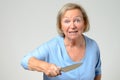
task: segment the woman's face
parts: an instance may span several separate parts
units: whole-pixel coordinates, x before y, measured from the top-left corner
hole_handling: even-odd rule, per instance
[[[83,16],[80,10],[78,9],[72,9],[74,10],[70,10],[66,11],[61,20],[61,28],[65,36],[65,38],[71,39],[75,39],[79,38],[82,34],[85,26],[84,23]]]

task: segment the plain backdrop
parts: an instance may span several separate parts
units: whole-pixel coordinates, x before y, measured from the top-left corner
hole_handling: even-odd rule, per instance
[[[74,2],[82,5],[85,9],[89,17],[90,23],[90,31],[86,33],[85,34],[91,38],[95,40],[96,40],[99,45],[101,53],[102,65],[102,80],[119,80],[120,78],[120,64],[119,60],[120,54],[120,46],[119,48],[120,42],[120,0],[0,0],[0,80],[43,80],[42,75],[44,75],[40,72],[24,70],[21,66],[20,63],[23,56],[37,47],[41,44],[49,40],[57,35],[58,35],[56,29],[56,18],[58,10],[66,3],[69,2]]]

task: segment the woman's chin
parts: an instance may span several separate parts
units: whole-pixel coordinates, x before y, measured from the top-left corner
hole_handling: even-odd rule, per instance
[[[78,36],[69,36],[68,38],[71,40],[75,40],[79,38]]]

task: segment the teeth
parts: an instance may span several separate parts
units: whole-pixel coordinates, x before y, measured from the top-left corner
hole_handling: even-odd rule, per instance
[[[79,31],[70,31],[72,32],[68,32],[71,33],[75,33]]]

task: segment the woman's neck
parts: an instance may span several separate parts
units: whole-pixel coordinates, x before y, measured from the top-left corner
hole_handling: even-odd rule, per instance
[[[70,39],[66,37],[65,38],[64,40],[65,46],[70,47],[80,47],[84,45],[85,43],[84,37],[82,36],[76,39]]]

